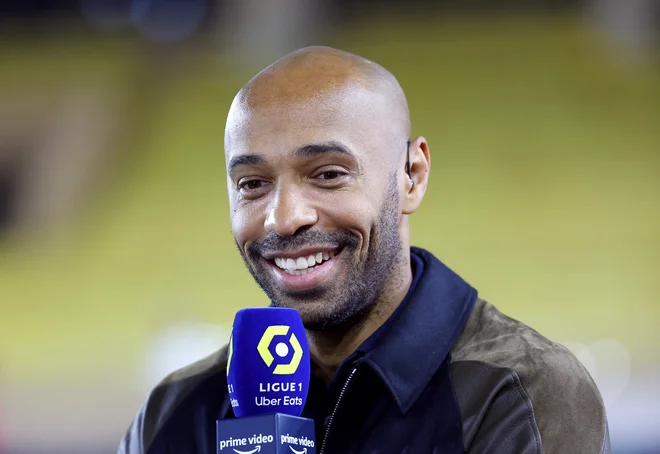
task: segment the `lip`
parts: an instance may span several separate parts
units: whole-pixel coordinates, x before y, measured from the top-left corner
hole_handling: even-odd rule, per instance
[[[312,289],[324,283],[332,278],[335,269],[338,263],[338,258],[343,254],[343,248],[339,253],[332,258],[324,262],[313,271],[302,275],[292,275],[287,273],[276,265],[272,260],[266,260],[279,285],[286,290],[292,292],[298,292]],[[337,249],[336,248],[326,249],[320,249],[315,249],[302,250],[299,252],[309,252],[310,256],[314,251],[320,252]],[[278,257],[288,257],[284,255],[278,255]],[[294,258],[299,256],[290,256]]]

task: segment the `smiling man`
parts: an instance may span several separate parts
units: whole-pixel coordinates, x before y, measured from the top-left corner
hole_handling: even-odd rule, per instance
[[[249,81],[232,102],[226,125],[225,143],[232,230],[238,248],[252,276],[275,305],[298,310],[307,330],[313,365],[312,387],[302,416],[315,419],[318,448],[323,454],[376,453],[610,453],[606,416],[600,394],[588,373],[565,348],[548,340],[534,330],[502,314],[430,252],[410,245],[409,217],[421,205],[429,180],[430,150],[424,137],[412,138],[407,99],[395,78],[381,66],[356,55],[322,46],[302,49],[278,60]],[[151,393],[121,443],[119,453],[215,453],[215,420],[233,417],[226,390],[226,351],[225,347],[212,356],[171,374]]]

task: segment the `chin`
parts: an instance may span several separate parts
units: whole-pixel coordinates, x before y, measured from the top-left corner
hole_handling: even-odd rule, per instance
[[[304,326],[311,331],[345,331],[356,326],[360,325],[362,321],[368,312],[366,309],[357,309],[349,310],[341,308],[335,308],[329,312],[327,307],[323,307],[324,310],[314,311],[310,310],[305,315],[301,314]]]
[[[280,298],[271,301],[271,307],[282,307],[296,310],[299,314],[305,328],[312,330],[318,330],[330,325],[334,325],[338,319],[342,318],[340,310],[333,310],[328,308],[326,301],[318,300],[284,298]]]
[[[365,306],[356,301],[344,301],[345,296],[337,293],[326,286],[321,286],[304,291],[290,292],[275,291],[269,293],[272,307],[283,307],[296,310],[299,314],[305,328],[314,331],[321,331],[344,330],[358,323],[369,313],[370,305]]]

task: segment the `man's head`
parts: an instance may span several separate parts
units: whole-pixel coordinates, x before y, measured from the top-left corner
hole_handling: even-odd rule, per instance
[[[274,304],[297,309],[308,329],[319,330],[337,328],[374,310],[376,303],[401,283],[409,262],[410,243],[407,216],[419,207],[427,185],[430,160],[427,142],[421,137],[410,141],[410,179],[406,170],[410,123],[408,108],[404,93],[395,78],[381,66],[353,54],[325,47],[312,47],[299,50],[276,61],[254,77],[235,97],[227,119],[225,143],[232,231],[239,250],[252,275]]]

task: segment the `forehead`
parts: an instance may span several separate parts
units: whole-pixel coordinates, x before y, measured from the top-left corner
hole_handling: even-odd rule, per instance
[[[234,156],[240,154],[254,154],[275,155],[288,152],[292,149],[311,143],[337,141],[344,144],[357,154],[367,154],[377,152],[393,126],[387,118],[387,101],[382,95],[357,88],[348,88],[337,92],[321,94],[301,100],[285,100],[278,104],[270,102],[266,107],[251,105],[246,102],[237,101],[232,105],[227,123],[225,150],[227,162]]]

